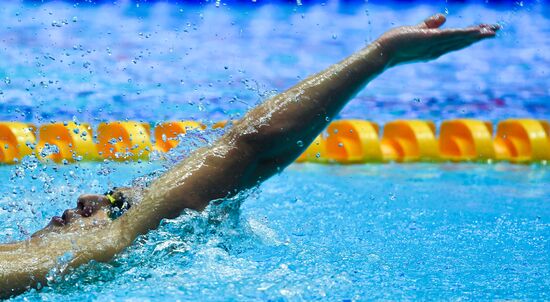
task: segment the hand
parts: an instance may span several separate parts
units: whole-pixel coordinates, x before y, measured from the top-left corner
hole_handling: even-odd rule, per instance
[[[393,29],[383,34],[377,41],[382,50],[384,55],[388,58],[390,67],[395,65],[417,61],[426,61],[435,59],[446,53],[464,48],[484,39],[494,37],[500,26],[495,24],[494,25],[484,24],[465,28],[447,29],[439,29],[446,20],[445,16],[441,14],[437,14],[430,17],[421,23],[415,26],[404,26]]]

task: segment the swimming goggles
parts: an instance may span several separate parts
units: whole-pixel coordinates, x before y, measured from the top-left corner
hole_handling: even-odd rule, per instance
[[[117,191],[116,187],[113,188],[104,194],[104,195],[109,201],[111,205],[109,211],[108,215],[110,219],[115,219],[119,217],[131,207],[129,200],[124,195],[121,191]]]

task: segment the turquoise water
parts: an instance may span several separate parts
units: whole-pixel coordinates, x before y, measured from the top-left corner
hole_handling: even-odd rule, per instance
[[[92,264],[81,268],[39,292],[33,291],[24,294],[14,300],[148,299],[161,301],[165,299],[202,300],[274,300],[415,299],[444,300],[526,299],[547,300],[550,286],[549,242],[550,220],[549,188],[550,172],[547,168],[516,165],[435,164],[335,166],[301,164],[293,166],[280,175],[269,180],[244,201],[240,212],[233,209],[227,217],[212,209],[209,213],[185,215],[177,219],[165,221],[161,228],[137,240],[136,244],[109,264]],[[77,169],[69,166],[61,167],[54,173],[51,168],[28,169],[25,176],[17,176],[2,188],[0,217],[1,241],[22,237],[46,223],[50,216],[73,204],[78,192],[95,191],[111,180],[118,184],[127,182],[135,175],[158,168],[155,164],[108,165],[109,174],[105,174],[106,166],[86,164]],[[11,176],[3,167],[0,176],[5,180]],[[11,191],[24,191],[15,197]],[[208,222],[222,220],[217,225]],[[40,179],[45,175],[54,179]]]
[[[9,2],[0,6],[0,54],[0,120],[16,120],[40,123],[65,120],[87,121],[96,124],[105,120],[136,119],[152,123],[173,119],[197,119],[206,122],[239,117],[247,108],[355,51],[391,26],[415,23],[433,12],[448,11],[450,25],[501,22],[505,27],[498,38],[429,63],[393,68],[374,82],[345,109],[340,117],[355,117],[383,122],[399,118],[447,119],[457,117],[476,117],[495,121],[510,117],[550,118],[548,74],[550,58],[548,53],[550,22],[546,5],[528,2],[510,5],[450,4],[443,1],[432,4],[399,5],[327,3],[323,5],[230,5],[210,3],[199,5],[154,4],[80,5],[58,2],[44,4]],[[108,264],[92,263],[54,281],[45,289],[27,292],[13,300],[314,300],[426,300],[549,299],[550,285],[550,171],[547,166],[510,165],[436,164],[333,166],[295,164],[242,199],[228,201],[203,213],[187,213],[137,240],[135,244]],[[140,175],[165,169],[197,147],[213,140],[219,133],[198,134],[193,131],[167,161],[144,163],[82,163],[66,166],[44,165],[31,158],[16,166],[0,166],[0,243],[22,239],[45,225],[51,217],[74,205],[77,196],[84,192],[101,193],[113,186],[127,184]]]

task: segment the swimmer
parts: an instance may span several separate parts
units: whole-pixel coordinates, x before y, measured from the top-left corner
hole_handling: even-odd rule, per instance
[[[116,188],[102,195],[83,195],[78,198],[76,208],[65,211],[61,217],[54,217],[46,227],[24,241],[0,245],[0,297],[7,297],[18,294],[30,288],[36,288],[47,284],[46,275],[55,268],[61,274],[93,260],[106,262],[132,244],[138,236],[158,227],[163,219],[178,217],[185,209],[202,210],[212,201],[230,197],[242,191],[256,186],[292,163],[339,112],[353,96],[378,75],[390,67],[411,62],[434,60],[444,54],[467,47],[481,40],[495,36],[500,26],[484,24],[465,28],[440,29],[445,20],[445,15],[437,14],[414,26],[399,27],[386,32],[374,42],[345,59],[310,77],[252,109],[220,138],[210,146],[199,149],[151,183],[147,188]],[[69,259],[62,265],[58,264],[60,258]]]

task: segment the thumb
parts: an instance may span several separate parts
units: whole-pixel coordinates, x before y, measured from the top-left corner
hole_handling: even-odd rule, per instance
[[[421,23],[417,26],[424,28],[431,29],[438,28],[444,24],[446,20],[446,18],[443,14],[439,13],[438,13],[426,19]]]

